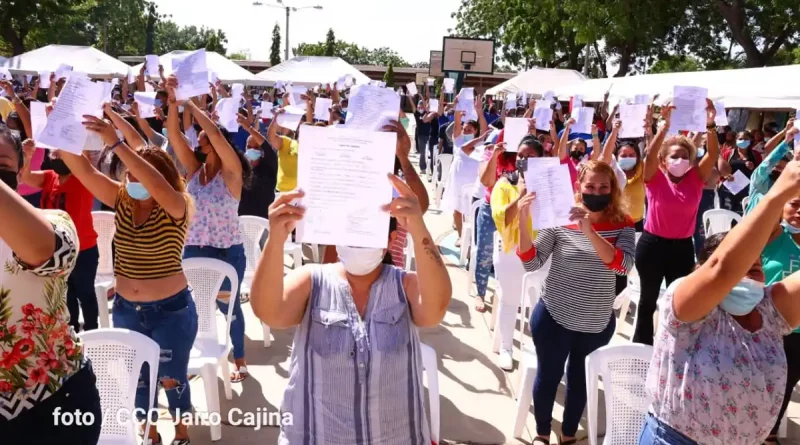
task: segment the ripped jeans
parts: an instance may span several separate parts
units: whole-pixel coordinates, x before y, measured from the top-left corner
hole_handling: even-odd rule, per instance
[[[114,327],[127,329],[143,334],[156,342],[161,349],[160,361],[157,373],[160,387],[163,387],[163,382],[170,379],[176,381],[177,385],[166,390],[170,413],[175,417],[178,410],[182,413],[191,412],[192,408],[190,388],[188,381],[188,365],[191,349],[198,331],[198,315],[190,290],[187,288],[177,294],[159,301],[145,303],[127,301],[120,294],[115,295],[112,314]],[[135,408],[142,408],[137,414],[147,412],[149,405],[149,364],[144,362],[141,372],[135,399]],[[157,408],[158,391],[156,391],[152,407]]]
[[[469,260],[476,261],[475,274],[475,279],[478,296],[485,297],[488,284],[489,278],[493,264],[493,248],[494,234],[496,231],[495,223],[492,217],[491,205],[482,198],[483,200],[478,210],[478,214],[476,220],[476,231],[477,250],[476,257]]]

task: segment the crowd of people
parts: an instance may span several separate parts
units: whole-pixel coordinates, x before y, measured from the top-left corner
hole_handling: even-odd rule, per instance
[[[576,133],[576,116],[557,100],[539,98],[520,105],[476,98],[467,108],[442,93],[434,108],[429,88],[414,96],[403,91],[396,119],[381,130],[397,134],[394,171],[386,172],[395,192],[384,208],[391,216],[385,249],[324,245],[321,264],[300,265],[284,275],[284,247],[305,215],[298,179],[299,134],[308,126],[338,127],[346,122],[348,95],[331,84],[303,91],[306,111],[299,128],[284,128],[277,120],[292,99],[285,90],[246,91],[239,106],[236,133],[219,124],[218,103],[232,94],[231,86],[210,82],[208,93],[179,101],[180,80],[172,75],[150,80],[143,70],[134,83],[118,83],[98,115],[83,116],[83,125],[105,148],[78,154],[38,143],[32,123],[33,103],[51,113],[67,80],[51,75],[48,91],[38,89],[39,79],[0,82],[6,97],[0,100],[0,207],[4,215],[0,238],[0,437],[93,444],[101,427],[53,425],[52,410],[92,412],[101,419],[100,399],[91,363],[84,355],[78,333],[98,329],[98,303],[94,288],[100,255],[91,212],[103,209],[115,213],[113,325],[146,335],[159,345],[158,385],[165,390],[171,415],[193,410],[187,367],[198,328],[197,310],[182,263],[186,258],[211,258],[231,265],[238,275],[239,290],[226,278],[217,296],[217,307],[226,315],[231,305],[232,383],[249,378],[244,344],[245,320],[240,292],[246,266],[239,216],[268,218],[269,230],[259,243],[263,251],[247,298],[256,317],[275,329],[296,327],[288,382],[281,409],[294,415],[294,424],[282,426],[279,443],[429,444],[431,440],[425,406],[418,327],[438,326],[446,312],[453,291],[445,264],[422,218],[430,203],[423,179],[438,176],[446,185],[441,208],[451,213],[458,235],[474,204],[477,208],[474,233],[475,312],[485,312],[490,275],[497,277],[497,366],[513,370],[513,336],[525,272],[546,271],[540,298],[529,317],[538,363],[533,395],[537,443],[549,444],[556,391],[566,372],[567,391],[559,444],[573,445],[586,402],[585,357],[611,341],[617,326],[613,306],[635,267],[641,292],[633,341],[655,347],[646,387],[654,399],[639,443],[777,443],[776,431],[800,376],[800,329],[800,279],[795,255],[800,254],[800,161],[793,160],[794,119],[778,132],[774,125],[737,133],[716,128],[714,103],[707,99],[707,132],[686,133],[671,127],[674,105],[649,103],[642,138],[623,139],[617,109],[599,105],[589,133]],[[533,230],[537,195],[526,186],[529,160],[548,157],[567,170],[574,195],[568,225]],[[716,203],[745,217],[729,232],[704,237],[702,214]],[[528,134],[509,148],[505,127],[508,118],[527,118]],[[156,91],[155,117],[143,117],[133,91]],[[146,364],[137,389],[135,406],[146,411],[150,404]],[[740,171],[751,185],[735,195],[722,185]],[[172,445],[189,445],[189,425],[177,420]],[[551,122],[537,123],[532,116],[541,100],[553,109]],[[328,120],[315,119],[316,97],[332,99]],[[417,272],[405,270],[405,245],[413,244]],[[156,426],[141,432],[147,445],[163,443]],[[409,159],[413,139],[419,155],[420,176]],[[439,170],[441,154],[455,157],[448,171]],[[652,319],[658,307],[658,331]]]

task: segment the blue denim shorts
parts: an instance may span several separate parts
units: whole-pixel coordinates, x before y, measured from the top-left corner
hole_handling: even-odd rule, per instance
[[[243,243],[226,248],[219,248],[207,246],[196,246],[188,245],[184,247],[183,259],[196,258],[210,258],[219,260],[231,265],[236,271],[240,287],[244,277],[244,273],[246,268],[246,258]],[[220,292],[231,292],[231,286],[230,280],[226,278],[223,283]]]

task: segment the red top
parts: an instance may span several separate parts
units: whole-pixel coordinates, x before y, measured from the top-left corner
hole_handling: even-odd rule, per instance
[[[64,183],[60,183],[58,174],[51,170],[44,170],[45,178],[42,186],[41,209],[53,209],[66,211],[73,221],[77,231],[81,251],[97,246],[97,234],[94,229],[92,213],[94,197],[83,185],[78,179],[70,175]]]

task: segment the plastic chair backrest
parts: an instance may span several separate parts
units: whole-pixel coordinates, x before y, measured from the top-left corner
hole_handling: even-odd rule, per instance
[[[116,229],[115,222],[115,215],[113,212],[99,211],[94,211],[92,214],[94,228],[98,236],[97,243],[99,254],[99,259],[97,273],[97,277],[109,276],[113,276],[114,272],[114,268],[112,250],[112,245]]]
[[[521,336],[524,340],[525,326],[530,321],[528,309],[533,310],[541,296],[541,291],[550,268],[551,264],[551,258],[549,258],[540,269],[533,272],[527,272],[523,277],[521,303],[522,313],[521,311],[522,321],[520,324]]]
[[[438,158],[441,166],[441,170],[442,178],[441,182],[446,184],[448,180],[450,168],[454,158],[454,155],[450,154],[442,154],[438,156]]]
[[[139,333],[125,329],[109,328],[93,330],[79,334],[86,358],[91,360],[96,379],[96,386],[99,392],[103,419],[99,444],[105,439],[119,438],[128,438],[131,444],[137,443],[138,429],[134,412],[135,397],[142,366],[145,361],[149,364],[150,395],[148,399],[151,404],[147,410],[154,408],[152,404],[156,393],[158,369],[160,356],[160,347],[155,341]]]
[[[478,199],[470,205],[470,211],[469,211],[467,223],[470,224],[473,229],[472,232],[472,241],[476,246],[477,244],[478,231],[476,226],[477,214],[482,203],[482,199]]]
[[[236,271],[231,265],[219,260],[208,258],[191,258],[183,261],[183,268],[192,289],[192,293],[196,306],[198,317],[198,329],[196,341],[202,339],[220,341],[219,335],[217,330],[216,315],[217,308],[216,304],[217,296],[226,276],[231,282],[230,302],[239,297],[236,291],[238,287],[238,279]],[[229,335],[232,311],[235,304],[229,304],[229,309],[226,317],[227,325],[225,333],[225,341],[229,346],[230,340]]]
[[[732,228],[732,222],[734,221],[741,222],[742,217],[736,213],[725,209],[714,209],[706,211],[703,215],[703,221],[705,236],[708,237],[714,234],[726,232]]]
[[[645,383],[653,352],[652,346],[637,344],[603,346],[586,357],[587,392],[589,403],[589,437],[591,445],[596,445],[597,437],[597,409],[599,396],[597,377],[602,378],[604,388],[606,427],[604,443],[615,444],[634,444],[638,442],[638,438],[645,421],[652,400],[645,387]]]
[[[243,237],[243,242],[246,259],[246,267],[244,277],[244,281],[249,281],[253,278],[259,257],[261,252],[260,241],[265,232],[269,234],[269,221],[264,218],[253,216],[239,216],[240,231]]]

